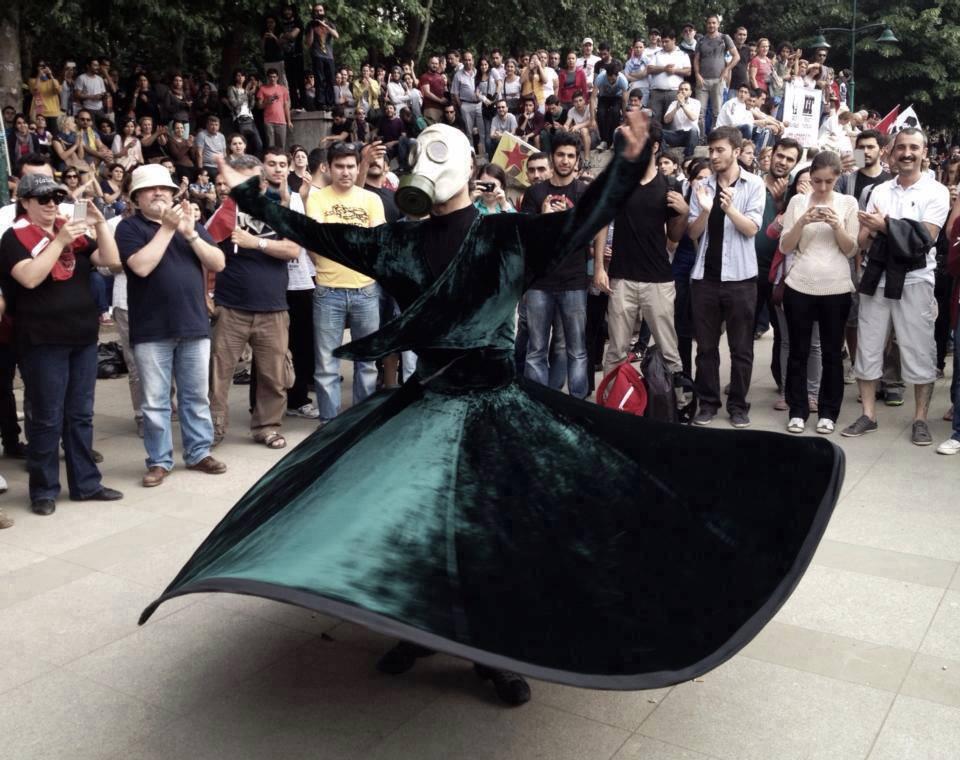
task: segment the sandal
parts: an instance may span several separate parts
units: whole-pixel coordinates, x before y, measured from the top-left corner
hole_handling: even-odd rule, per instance
[[[274,431],[270,433],[259,441],[268,447],[268,448],[278,450],[286,447],[287,443],[284,437],[279,433]]]

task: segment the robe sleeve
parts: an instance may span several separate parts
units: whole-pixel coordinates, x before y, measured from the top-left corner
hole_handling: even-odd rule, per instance
[[[391,226],[386,224],[371,228],[331,223],[319,223],[307,216],[290,210],[272,201],[260,192],[258,178],[253,178],[231,190],[231,195],[241,210],[268,224],[280,237],[295,241],[306,249],[321,255],[371,278],[378,279],[386,273],[379,259],[383,241]]]
[[[627,200],[637,186],[649,163],[653,147],[649,140],[637,159],[633,161],[623,158],[624,141],[617,134],[615,154],[609,165],[590,185],[575,207],[566,211],[535,216],[519,216],[519,234],[525,254],[525,288],[546,274],[572,252],[586,247],[600,230],[612,221],[621,205]]]

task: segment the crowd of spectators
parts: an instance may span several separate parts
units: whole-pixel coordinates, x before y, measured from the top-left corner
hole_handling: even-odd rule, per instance
[[[92,441],[97,326],[117,326],[130,374],[132,417],[147,450],[145,487],[159,486],[173,467],[172,418],[179,413],[186,467],[215,475],[227,468],[210,454],[228,430],[227,394],[245,347],[252,349],[250,423],[253,440],[283,449],[282,418],[291,415],[327,422],[340,412],[340,366],[333,354],[349,325],[354,338],[369,334],[397,310],[374,281],[282,239],[260,222],[235,213],[218,173],[221,160],[261,181],[269,198],[317,220],[373,226],[402,218],[392,197],[412,143],[429,123],[446,123],[468,135],[476,150],[475,213],[554,213],[576,205],[628,110],[647,109],[656,156],[629,203],[589,249],[529,289],[518,311],[517,373],[584,399],[591,395],[596,370],[609,371],[654,340],[677,379],[690,378],[700,406],[693,423],[709,426],[724,404],[734,427],[748,427],[754,342],[773,327],[772,372],[789,433],[803,433],[810,414],[817,414],[816,433],[831,434],[839,420],[845,383],[859,382],[861,412],[841,433],[854,438],[877,429],[877,402],[900,406],[906,383],[915,386],[914,444],[933,443],[927,420],[936,379],[942,378],[956,333],[960,149],[909,127],[888,140],[877,112],[846,109],[847,73],[827,66],[828,52],[750,39],[745,27],[725,35],[716,15],[679,31],[651,29],[623,52],[585,36],[578,50],[478,53],[466,50],[428,56],[422,72],[411,61],[361,66],[359,74],[335,64],[336,25],[317,3],[305,25],[290,5],[264,19],[261,70],[236,70],[223,91],[206,72],[158,77],[141,65],[125,77],[103,57],[64,65],[57,73],[42,59],[30,74],[23,108],[3,110],[14,203],[0,211],[0,277],[9,302],[0,337],[0,432],[5,456],[27,458],[33,511],[50,515],[59,489],[57,450],[62,435],[71,499],[121,498],[100,483]],[[786,83],[823,92],[818,145],[805,148],[783,133]],[[410,353],[354,367],[353,403],[412,375],[417,358]],[[531,144],[522,195],[491,157],[507,132]],[[294,143],[295,114],[317,110],[329,117],[329,134],[314,146]],[[21,441],[12,387],[16,366],[24,377],[27,444]],[[731,352],[730,384],[721,387],[718,346],[724,330]],[[943,454],[960,453],[960,414],[950,409],[953,435],[936,449]],[[954,351],[953,398],[960,377]]]

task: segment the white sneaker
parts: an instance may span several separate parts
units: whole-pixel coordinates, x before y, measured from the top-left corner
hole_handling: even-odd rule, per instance
[[[286,416],[299,417],[309,419],[319,419],[319,410],[313,403],[308,403],[296,409],[287,408],[286,412]]]
[[[0,493],[4,493],[8,490],[8,486],[7,482],[4,477],[0,474]]]
[[[960,440],[953,438],[949,438],[937,447],[937,453],[945,455],[952,455],[960,453]]]
[[[805,428],[805,421],[801,418],[791,418],[788,423],[787,427],[787,431],[794,434],[800,434],[804,432]]]
[[[822,418],[817,421],[816,432],[822,434],[832,434],[835,430],[835,422],[826,418]]]

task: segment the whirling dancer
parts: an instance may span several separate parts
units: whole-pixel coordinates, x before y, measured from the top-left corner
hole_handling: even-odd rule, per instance
[[[828,441],[761,432],[704,430],[650,421],[602,408],[514,376],[515,309],[524,289],[568,256],[579,255],[635,189],[651,159],[646,117],[631,112],[611,162],[573,209],[550,214],[478,216],[468,193],[472,149],[462,133],[438,124],[423,131],[396,199],[404,212],[429,219],[372,228],[316,223],[262,197],[258,184],[223,166],[220,170],[240,208],[269,224],[279,234],[375,279],[398,301],[403,313],[377,332],[337,350],[342,358],[370,360],[408,349],[419,356],[417,373],[400,388],[375,394],[318,430],[264,476],[234,507],[141,620],[169,598],[192,592],[225,591],[263,596],[350,620],[406,642],[381,659],[381,669],[399,673],[432,649],[471,659],[511,705],[530,698],[520,674],[581,687],[630,690],[662,687],[700,675],[734,655],[770,620],[798,583],[822,535],[843,482],[843,454]]]

